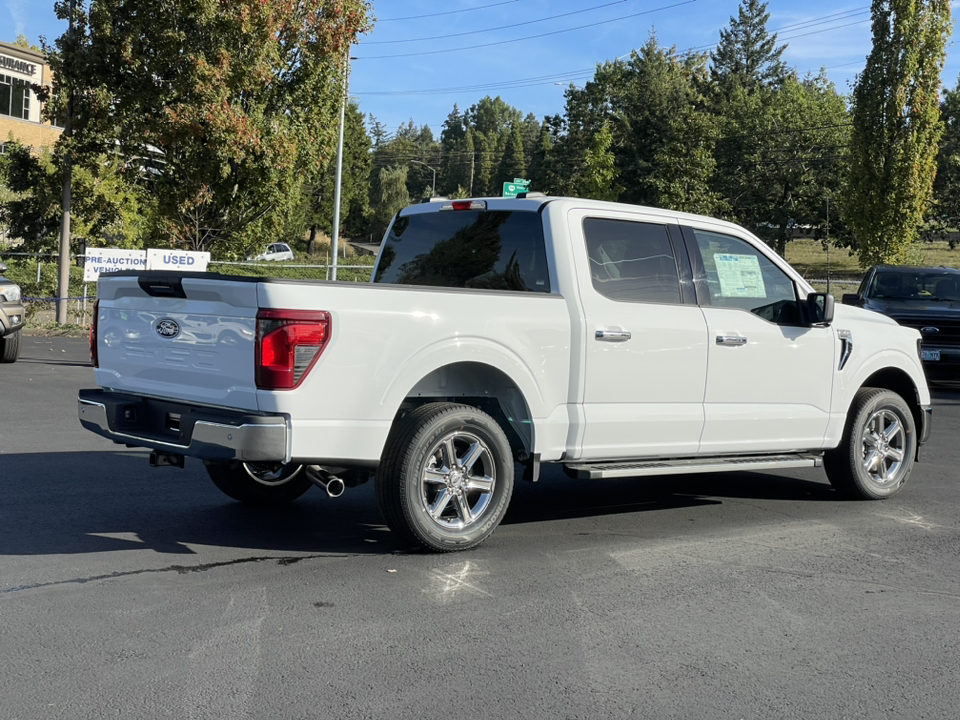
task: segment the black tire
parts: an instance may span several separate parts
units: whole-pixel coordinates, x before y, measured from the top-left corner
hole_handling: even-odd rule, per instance
[[[444,402],[424,405],[398,420],[387,441],[376,478],[376,490],[378,503],[388,525],[402,540],[432,551],[449,552],[473,548],[490,536],[502,520],[511,499],[514,479],[514,467],[510,445],[502,429],[493,418],[474,407]]]
[[[12,363],[16,361],[20,353],[21,341],[21,330],[0,338],[0,363]]]
[[[915,423],[911,410],[901,396],[889,390],[873,388],[862,388],[857,393],[850,408],[842,441],[839,447],[824,454],[824,465],[828,478],[835,489],[847,498],[869,500],[885,499],[897,494],[909,478],[913,468],[917,447]]]
[[[262,506],[274,506],[289,503],[303,495],[312,485],[301,465],[284,465],[280,463],[211,463],[206,465],[207,471],[217,488],[231,498],[248,504]]]

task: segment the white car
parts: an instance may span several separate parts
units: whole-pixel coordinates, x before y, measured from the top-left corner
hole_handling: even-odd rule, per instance
[[[247,260],[260,261],[290,261],[294,260],[294,253],[288,244],[280,242],[269,244],[265,252],[254,257],[248,256]]]

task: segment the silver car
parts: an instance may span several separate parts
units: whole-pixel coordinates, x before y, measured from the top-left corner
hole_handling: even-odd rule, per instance
[[[11,363],[16,361],[19,355],[21,342],[21,329],[25,321],[25,309],[22,302],[20,287],[15,283],[3,276],[7,269],[7,264],[0,262],[0,363]]]

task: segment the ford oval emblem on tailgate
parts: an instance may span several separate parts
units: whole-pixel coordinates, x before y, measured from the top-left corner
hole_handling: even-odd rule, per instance
[[[177,337],[180,333],[180,326],[175,320],[167,318],[158,321],[155,326],[155,329],[158,335],[162,337],[171,339]]]

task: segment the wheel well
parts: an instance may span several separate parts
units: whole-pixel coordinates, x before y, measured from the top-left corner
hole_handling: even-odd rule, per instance
[[[900,395],[910,408],[914,417],[915,425],[919,432],[922,422],[922,411],[916,385],[907,373],[897,368],[886,368],[875,373],[866,379],[861,387],[869,387],[887,389]]]
[[[476,407],[493,417],[504,431],[510,443],[516,460],[525,461],[532,452],[534,430],[530,409],[520,389],[512,379],[500,370],[489,365],[473,362],[464,362],[441,367],[424,377],[411,389],[398,412],[399,416],[424,403],[441,401],[456,402]]]

